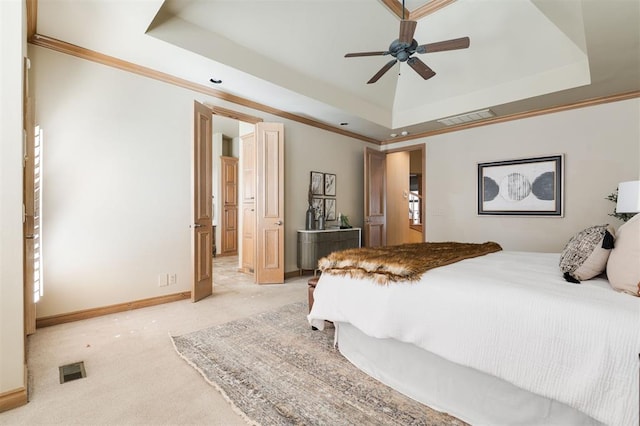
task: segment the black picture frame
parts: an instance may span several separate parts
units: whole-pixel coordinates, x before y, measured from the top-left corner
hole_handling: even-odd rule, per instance
[[[327,196],[331,196],[335,197],[336,195],[336,174],[326,173],[324,175],[324,195]]]
[[[324,207],[325,219],[328,221],[334,221],[337,219],[336,214],[336,199],[334,198],[325,198],[324,201]]]
[[[564,163],[562,154],[550,156],[481,163],[477,167],[477,215],[518,216],[532,216],[563,217],[563,171]]]
[[[312,199],[312,207],[314,208],[315,212],[315,220],[319,219],[319,217],[324,216],[324,198],[319,198],[315,197],[313,198]]]
[[[324,175],[322,172],[312,171],[310,173],[310,186],[312,195],[324,195]]]

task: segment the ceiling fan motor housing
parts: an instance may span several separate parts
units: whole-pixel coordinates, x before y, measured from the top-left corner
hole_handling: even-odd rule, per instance
[[[391,43],[389,47],[389,53],[399,61],[404,62],[408,60],[410,56],[417,50],[418,44],[414,38],[411,43],[411,44],[400,42],[398,38]]]

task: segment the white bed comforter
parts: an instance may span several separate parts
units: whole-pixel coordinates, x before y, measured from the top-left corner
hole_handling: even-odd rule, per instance
[[[449,360],[501,378],[531,392],[560,401],[610,425],[638,425],[640,329],[640,298],[613,291],[605,279],[588,280],[579,285],[565,282],[558,268],[559,254],[512,252],[503,251],[427,271],[418,283],[395,283],[382,287],[366,279],[355,279],[323,274],[314,292],[315,303],[308,318],[311,324],[322,329],[325,320],[349,322],[368,335],[377,338],[391,338],[414,344]]]

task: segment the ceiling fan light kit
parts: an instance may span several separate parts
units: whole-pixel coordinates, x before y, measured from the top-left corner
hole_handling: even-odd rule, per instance
[[[379,56],[392,55],[394,59],[386,63],[366,84],[373,84],[398,62],[405,62],[419,75],[426,80],[437,74],[419,58],[412,56],[415,53],[420,54],[461,49],[469,48],[470,42],[469,37],[465,37],[438,42],[420,45],[413,37],[417,26],[417,21],[405,20],[401,20],[399,38],[393,41],[390,45],[387,51],[381,51],[346,53],[345,58],[369,56]]]

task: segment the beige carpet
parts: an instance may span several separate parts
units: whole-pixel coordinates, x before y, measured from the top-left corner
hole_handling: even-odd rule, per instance
[[[232,272],[237,266],[237,257],[217,257],[214,261],[214,295],[194,304],[187,300],[40,329],[28,340],[28,361],[31,379],[31,399],[27,405],[0,414],[0,425],[201,425],[242,426],[247,424],[230,406],[220,393],[204,381],[199,374],[176,354],[169,336],[182,334],[249,316],[291,303],[306,300],[308,276],[288,280],[284,285],[255,285],[247,275]],[[86,378],[63,384],[59,383],[58,366],[77,361],[84,361],[87,372]]]
[[[255,315],[173,338],[177,352],[227,398],[249,420],[265,425],[461,425],[465,424],[450,416],[433,410],[395,391],[363,373],[347,361],[333,346],[333,328],[329,327],[323,331],[312,331],[306,320],[307,306],[303,301]]]

